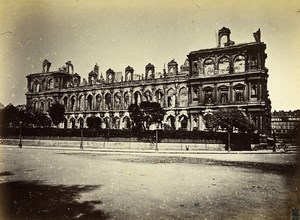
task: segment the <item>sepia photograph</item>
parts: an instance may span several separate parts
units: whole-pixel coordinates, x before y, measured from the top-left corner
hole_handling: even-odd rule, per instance
[[[37,0],[0,0],[0,219],[44,219],[175,220],[191,219],[200,220],[252,219],[259,220],[300,220],[300,22],[300,0],[281,1],[205,0]]]

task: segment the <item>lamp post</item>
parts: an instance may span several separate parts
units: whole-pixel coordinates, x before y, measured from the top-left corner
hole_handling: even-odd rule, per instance
[[[80,149],[83,150],[83,127],[84,126],[80,125],[80,133],[81,137],[80,142]]]
[[[155,143],[156,141],[155,149],[157,152],[158,148],[158,132],[160,120],[159,119],[156,127],[156,131],[155,140],[156,138]]]
[[[19,137],[19,145],[18,143],[19,148],[22,148],[22,121],[20,121],[19,124],[19,130],[20,128]]]
[[[231,151],[231,127],[229,124],[228,129],[228,153],[232,152]]]

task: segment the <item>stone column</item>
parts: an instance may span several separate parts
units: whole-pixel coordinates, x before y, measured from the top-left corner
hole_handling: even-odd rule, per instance
[[[214,102],[213,100],[214,103],[219,103],[218,95],[217,90],[217,85],[215,82],[214,87],[213,94],[213,98]]]
[[[83,99],[84,97],[84,111],[88,110],[87,109],[87,94],[85,91],[84,95]]]
[[[189,130],[192,131],[193,127],[193,116],[191,113],[190,115],[189,119],[190,117],[189,124]]]
[[[92,92],[93,97],[92,102],[93,102],[92,105],[92,110],[96,110],[96,92],[94,89]]]
[[[111,110],[114,109],[114,93],[113,95],[114,90],[110,90],[111,96]]]
[[[165,85],[163,85],[164,95],[164,107],[168,107],[167,104],[167,90],[166,92],[167,86]]]
[[[229,88],[229,101],[228,99],[229,103],[233,102],[233,86],[231,81]]]
[[[175,101],[175,106],[173,107],[177,108],[179,105],[178,100],[179,102],[178,95],[178,85],[176,82],[175,87],[174,97]]]
[[[120,91],[121,96],[120,99],[120,106],[121,104],[120,109],[124,109],[124,91],[122,88]],[[121,121],[120,123],[121,126]],[[121,120],[121,116],[120,119]]]
[[[251,97],[250,98],[251,94],[251,83],[249,82],[247,82],[246,85],[245,89],[246,88],[245,94],[246,93],[245,97],[245,101],[248,102],[249,101]]]
[[[178,130],[179,126],[179,117],[178,119],[179,115],[177,111],[175,113],[175,129]]]
[[[202,85],[199,85],[198,88],[198,99],[200,106],[203,102],[202,97],[203,96],[202,93]]]
[[[261,94],[262,92],[261,87],[261,83],[259,80],[257,83],[257,100],[260,101],[261,101]]]
[[[130,97],[130,101],[129,105],[133,103],[133,97],[134,99],[133,94],[133,88],[130,88],[130,95],[131,93]]]
[[[101,97],[102,95],[101,100],[102,110],[105,110],[105,92],[103,91],[101,91]]]

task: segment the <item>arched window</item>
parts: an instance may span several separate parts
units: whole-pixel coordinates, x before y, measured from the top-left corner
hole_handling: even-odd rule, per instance
[[[186,87],[182,87],[179,91],[179,106],[182,107],[187,107],[188,103],[188,94],[187,89]]]
[[[124,127],[124,129],[129,129],[130,127],[130,118],[127,116],[126,115],[123,119]]]
[[[229,73],[230,65],[229,59],[226,57],[224,57],[220,59],[218,64],[219,74],[227,74]]]
[[[87,100],[87,110],[93,110],[93,96],[92,95],[88,95]]]
[[[127,109],[131,102],[131,98],[130,91],[129,93],[128,91],[124,93],[124,108]]]
[[[112,128],[115,129],[119,129],[120,127],[120,118],[118,117],[114,117],[112,121]]]
[[[68,98],[66,95],[63,99],[63,104],[65,108],[66,112],[67,111],[68,103]]]
[[[51,106],[52,101],[53,100],[49,99],[47,101],[47,110],[49,110]]]
[[[76,101],[74,96],[72,96],[70,102],[70,111],[75,111],[76,109]]]
[[[105,98],[105,108],[106,110],[110,110],[111,108],[111,94],[110,93],[106,93]]]
[[[203,67],[204,67],[204,75],[207,76],[213,76],[214,74],[214,63],[212,59],[209,59],[205,60]]]
[[[101,96],[99,93],[96,97],[96,109],[99,110],[101,109]]]
[[[141,102],[141,96],[140,91],[139,93],[138,91],[134,93],[134,104],[138,104],[138,106]]]
[[[174,90],[175,89],[171,88],[167,91],[167,107],[170,108],[175,107],[175,99]]]
[[[171,127],[169,128],[176,129],[175,124],[175,117],[173,115],[169,115],[166,120],[168,125],[169,126]]]
[[[151,102],[152,100],[152,94],[148,89],[144,94],[144,96],[146,100],[147,101]]]
[[[84,96],[82,95],[80,95],[78,100],[79,104],[79,109],[80,111],[84,110]]]
[[[234,62],[234,73],[238,73],[245,72],[245,57],[243,55],[239,55],[235,57]]]
[[[121,109],[121,95],[118,91],[114,96],[114,109]]]
[[[73,130],[75,127],[75,119],[73,118],[70,119],[71,127]]]
[[[53,90],[54,88],[54,82],[52,78],[51,77],[48,81],[48,85],[47,86],[49,90]]]
[[[188,120],[187,116],[183,115],[181,115],[180,117],[179,115],[180,126],[181,124],[181,129],[187,129],[188,121]]]
[[[156,102],[160,103],[161,107],[163,107],[164,103],[164,97],[163,99],[164,95],[161,89],[160,89],[155,92]]]
[[[83,128],[84,126],[84,119],[80,117],[78,120],[78,121],[80,128]]]
[[[46,79],[43,79],[42,82],[42,90],[47,90],[47,83]]]
[[[44,104],[43,100],[40,104],[40,111],[43,112],[44,110]]]
[[[109,117],[105,117],[104,119],[105,127],[106,129],[110,129],[111,127],[111,118]]]
[[[37,102],[38,101],[34,100],[32,106],[33,110],[35,110],[36,112],[37,108]]]

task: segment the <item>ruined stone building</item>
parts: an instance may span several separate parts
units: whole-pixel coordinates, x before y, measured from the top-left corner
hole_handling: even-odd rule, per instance
[[[218,45],[214,48],[197,50],[189,53],[185,62],[179,68],[176,60],[171,60],[161,72],[156,71],[155,66],[150,63],[145,66],[145,72],[139,75],[135,73],[133,67],[127,66],[124,73],[108,69],[105,78],[99,72],[100,67],[96,64],[86,80],[81,78],[74,70],[73,64],[69,61],[57,71],[50,71],[51,64],[47,59],[43,63],[43,70],[39,73],[33,73],[27,76],[28,84],[28,92],[26,93],[27,105],[46,112],[55,100],[65,105],[66,110],[64,123],[60,127],[71,128],[77,128],[81,125],[86,126],[86,119],[91,116],[99,116],[102,120],[101,128],[122,129],[130,128],[130,118],[127,109],[131,103],[138,103],[142,101],[159,102],[166,112],[162,125],[176,129],[199,130],[205,130],[203,115],[220,107],[231,107],[236,106],[242,108],[255,124],[259,133],[268,133],[270,128],[270,103],[267,86],[268,76],[268,69],[264,66],[267,56],[265,52],[266,46],[260,39],[260,30],[254,33],[255,41],[250,43],[236,44],[230,39],[230,30],[224,27],[218,31]]]

